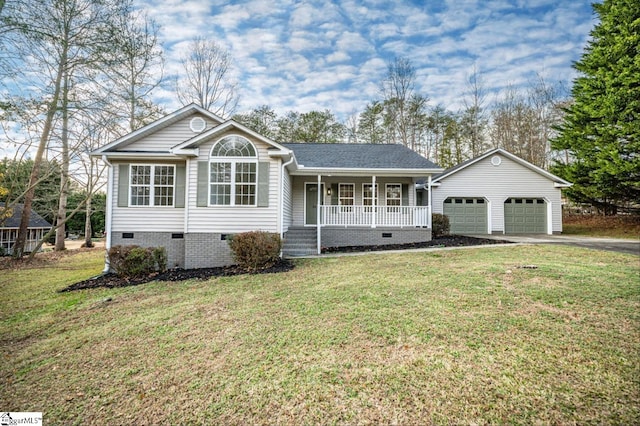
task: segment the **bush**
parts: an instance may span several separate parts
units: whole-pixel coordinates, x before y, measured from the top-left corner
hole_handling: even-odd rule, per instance
[[[434,213],[432,216],[432,230],[433,238],[438,238],[444,236],[449,235],[450,229],[450,225],[448,217],[442,214]]]
[[[117,275],[127,278],[135,278],[149,275],[155,272],[165,272],[167,263],[167,256],[165,247],[144,248],[134,245],[125,246],[117,245],[111,248],[108,253],[110,265]]]
[[[254,271],[272,266],[279,261],[282,242],[279,235],[261,231],[255,231],[235,235],[229,240],[229,244],[234,256],[235,261],[242,267],[249,271]]]

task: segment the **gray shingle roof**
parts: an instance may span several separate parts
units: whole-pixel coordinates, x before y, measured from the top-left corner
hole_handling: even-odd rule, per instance
[[[371,169],[436,169],[438,166],[410,149],[401,145],[391,144],[331,144],[309,143],[285,143],[281,144],[294,152],[298,164],[306,167],[319,168]]]
[[[23,204],[17,204],[12,207],[13,214],[11,217],[7,218],[4,222],[0,222],[0,228],[19,228],[23,209]],[[51,225],[36,212],[32,210],[30,217],[28,228],[51,228]],[[4,209],[5,205],[5,202],[0,202],[0,209]]]

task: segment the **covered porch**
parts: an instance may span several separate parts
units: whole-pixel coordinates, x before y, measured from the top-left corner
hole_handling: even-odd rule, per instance
[[[429,184],[430,176],[417,176],[379,175],[359,176],[351,174],[337,175],[333,173],[329,175],[301,176],[292,176],[291,188],[292,196],[292,219],[289,228],[293,230],[285,235],[285,245],[302,243],[294,240],[306,240],[309,254],[319,254],[324,247],[364,246],[423,242],[431,240],[431,213]]]

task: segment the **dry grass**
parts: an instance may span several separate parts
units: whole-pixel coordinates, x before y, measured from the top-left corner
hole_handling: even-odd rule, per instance
[[[242,424],[574,424],[597,423],[638,424],[640,420],[640,297],[637,256],[557,246],[521,246],[504,248],[381,255],[299,261],[296,270],[283,274],[218,278],[205,282],[157,283],[111,290],[100,289],[60,294],[56,290],[101,271],[101,252],[89,251],[34,268],[1,271],[0,281],[3,309],[0,315],[1,350],[0,385],[2,410],[43,411],[47,424],[142,424],[195,423]],[[537,269],[518,268],[532,263]]]
[[[621,215],[613,216],[591,215],[565,215],[563,218],[563,234],[572,235],[582,235],[596,237],[606,237],[617,238],[640,239],[640,215]]]

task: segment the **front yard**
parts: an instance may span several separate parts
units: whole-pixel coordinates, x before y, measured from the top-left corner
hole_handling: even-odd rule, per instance
[[[378,424],[595,423],[640,424],[640,295],[638,256],[558,246],[537,245],[302,260],[289,273],[215,278],[207,281],[155,282],[133,287],[56,293],[61,288],[101,272],[102,250],[84,251],[22,269],[0,271],[1,314],[0,409],[8,411],[43,411],[46,424],[154,424],[187,423],[250,424]]]

